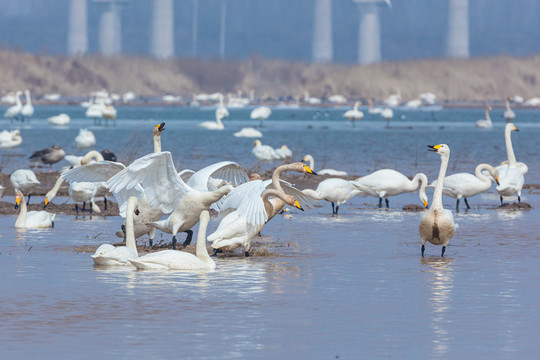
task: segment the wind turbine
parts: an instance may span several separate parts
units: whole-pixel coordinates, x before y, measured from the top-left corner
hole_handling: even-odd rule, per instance
[[[390,8],[392,7],[390,0],[353,0],[358,4],[360,16],[359,29],[358,63],[365,65],[380,62],[382,57],[381,54],[381,41],[379,12],[379,8],[382,6]]]
[[[468,0],[449,0],[448,5],[448,21],[447,44],[447,56],[455,58],[469,58],[469,33],[468,10]]]
[[[315,0],[314,17],[313,48],[312,47],[313,55],[313,61],[319,63],[331,62],[333,58],[332,27],[332,0]]]

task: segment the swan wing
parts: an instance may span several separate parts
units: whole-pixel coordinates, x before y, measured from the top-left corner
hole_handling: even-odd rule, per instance
[[[68,182],[105,182],[126,168],[122,163],[107,161],[100,161],[102,162],[91,163],[81,166],[76,167],[72,169],[64,170],[61,175]]]
[[[268,219],[264,206],[264,203],[260,195],[266,188],[266,184],[260,180],[255,180],[243,184],[232,190],[218,207],[221,215],[229,213],[229,210],[237,209],[239,216],[243,216],[246,218],[246,222],[253,225],[263,225]]]
[[[280,183],[284,192],[288,195],[293,196],[300,204],[304,208],[313,208],[316,203],[318,203],[317,199],[305,193],[298,189],[292,184],[284,180],[280,180]],[[266,180],[270,183],[266,187],[273,189],[275,188],[271,181],[272,180]]]
[[[196,190],[203,191],[210,191],[216,189],[211,189],[208,182],[211,177],[225,180],[231,183],[235,186],[244,183],[248,181],[248,177],[243,167],[235,162],[227,161],[223,161],[208,166],[198,171],[191,176],[187,182],[189,186]]]
[[[189,169],[185,169],[179,172],[178,171],[178,175],[182,178],[183,181],[187,183],[189,179],[190,179],[193,174],[195,174],[195,171]]]
[[[161,205],[164,213],[170,213],[175,210],[182,197],[192,190],[181,178],[176,171],[170,151],[165,152],[151,153],[136,160],[126,168],[107,181],[107,187],[114,193],[124,189],[131,190],[139,184],[143,186],[146,199],[152,208],[156,208]]]

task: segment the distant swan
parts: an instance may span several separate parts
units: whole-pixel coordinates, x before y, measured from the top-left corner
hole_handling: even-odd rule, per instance
[[[250,114],[250,118],[253,120],[259,120],[260,122],[260,127],[263,127],[263,123],[271,114],[271,109],[265,106],[261,106],[253,109]]]
[[[69,115],[65,114],[66,113],[61,113],[61,114],[47,118],[47,122],[54,125],[58,125],[61,126],[66,125],[70,123],[70,119]]]
[[[424,206],[427,207],[428,202],[425,190],[428,184],[428,180],[425,174],[421,173],[416,174],[411,181],[404,174],[392,169],[381,169],[370,174],[359,178],[354,181],[358,188],[368,195],[379,198],[379,208],[382,208],[382,201],[384,197],[387,209],[389,205],[388,197],[398,195],[403,193],[416,191],[420,186],[419,197]]]
[[[351,121],[353,128],[355,125],[355,121],[362,119],[364,115],[362,111],[358,110],[358,106],[362,103],[358,101],[354,103],[354,108],[351,110],[347,110],[343,115],[347,120]]]
[[[516,115],[515,116],[515,112],[510,108],[509,98],[508,100],[507,98],[505,102],[506,110],[504,113],[504,117],[507,122],[513,121]]]
[[[240,137],[255,138],[259,138],[263,136],[263,134],[258,130],[252,127],[246,127],[248,128],[243,128],[239,131],[235,133],[234,134],[235,137]]]
[[[21,113],[23,107],[20,98],[21,92],[17,91],[15,95],[15,98],[16,104],[10,107],[5,111],[4,116],[4,117],[8,118],[17,119],[18,117]]]
[[[372,99],[368,99],[368,113],[373,114],[379,114],[384,110],[381,108],[375,108],[373,107],[373,103]]]
[[[437,152],[441,157],[441,164],[436,186],[434,192],[431,208],[422,215],[419,226],[419,232],[422,243],[421,252],[423,257],[424,255],[426,240],[435,245],[442,245],[442,251],[441,256],[444,256],[447,244],[453,236],[455,232],[455,226],[452,212],[443,208],[442,201],[442,196],[444,180],[449,160],[450,153],[450,149],[446,144],[428,146],[430,151]]]
[[[381,116],[387,123],[387,127],[389,127],[390,121],[393,117],[394,116],[393,111],[392,109],[388,107],[381,111]]]
[[[17,191],[15,197],[16,204],[15,208],[17,209],[20,205],[20,211],[15,223],[15,228],[54,228],[54,222],[55,214],[52,214],[45,211],[27,211],[27,205],[24,198],[23,194],[19,191]]]
[[[75,141],[77,148],[89,148],[95,145],[96,144],[96,140],[94,135],[93,132],[87,129],[80,129],[78,134],[75,138]]]
[[[31,101],[30,91],[29,90],[25,90],[26,104],[22,107],[21,114],[23,117],[28,118],[33,116],[34,112],[34,108]]]
[[[153,269],[176,270],[213,270],[217,267],[214,261],[209,255],[206,246],[206,233],[207,227],[210,217],[208,211],[205,210],[201,212],[199,217],[200,221],[197,239],[196,250],[196,256],[190,253],[174,250],[165,250],[144,255],[135,259],[130,259],[130,263],[138,269]]]
[[[317,174],[320,175],[342,176],[348,176],[347,172],[343,171],[340,171],[332,169],[323,169],[317,171]],[[303,157],[302,161],[304,162],[308,162],[311,169],[315,169],[314,164],[314,159],[311,154],[307,154]]]
[[[476,123],[476,127],[478,128],[487,129],[491,129],[493,125],[489,114],[489,111],[492,109],[491,106],[486,106],[485,109],[485,119],[478,120]]]
[[[198,124],[198,127],[204,128],[210,130],[222,130],[225,128],[223,123],[222,122],[223,117],[222,114],[221,114],[216,111],[215,117],[217,121],[206,121]]]
[[[9,131],[5,130],[1,132],[0,133],[0,148],[10,148],[15,147],[21,144],[23,139],[22,138],[19,130],[15,130]]]
[[[279,160],[281,158],[280,157],[272,147],[268,145],[262,145],[262,144],[260,140],[255,140],[253,144],[253,147],[252,152],[258,160],[265,161]]]
[[[503,203],[503,196],[510,196],[517,195],[519,203],[521,200],[521,192],[524,182],[524,177],[523,173],[518,166],[514,152],[511,139],[511,133],[518,130],[513,123],[507,123],[505,127],[505,139],[508,161],[508,165],[499,172],[499,184],[496,189],[500,196],[501,206]]]

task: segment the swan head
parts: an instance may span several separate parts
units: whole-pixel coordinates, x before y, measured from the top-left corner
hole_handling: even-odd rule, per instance
[[[294,171],[316,175],[317,175],[309,166],[301,162],[296,162],[298,163],[293,163],[292,165],[294,169],[291,169]]]
[[[44,202],[43,210],[44,209],[48,206],[49,203],[48,196],[46,196]]]
[[[19,191],[18,190],[15,196],[15,209],[19,209],[18,208],[20,205],[20,203],[23,198],[23,194]]]
[[[425,208],[428,209],[428,200],[427,196],[424,191],[423,193],[420,194],[420,198]]]
[[[154,126],[153,130],[153,134],[156,135],[160,135],[163,130],[164,132],[164,129],[165,123],[163,122],[159,124]]]
[[[289,195],[285,195],[283,199],[287,205],[293,206],[302,211],[304,211],[304,210],[299,203],[293,196]]]
[[[512,123],[507,123],[506,126],[505,130],[508,131],[512,132],[513,131],[519,131],[516,126]]]
[[[435,146],[428,145],[428,151],[431,151],[436,152],[441,155],[449,155],[450,153],[450,149],[448,145],[444,144],[439,144],[437,145],[433,145]]]
[[[260,180],[262,180],[262,177],[257,173],[253,173],[249,175],[249,181]]]
[[[262,144],[260,140],[255,140],[253,144],[253,147],[261,146]]]

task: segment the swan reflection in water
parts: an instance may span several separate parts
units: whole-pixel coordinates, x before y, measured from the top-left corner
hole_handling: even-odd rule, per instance
[[[434,335],[433,340],[433,357],[440,357],[447,354],[449,342],[451,337],[447,326],[451,321],[448,313],[452,302],[453,278],[453,270],[452,263],[455,259],[447,257],[425,257],[420,260],[422,265],[426,265],[422,271],[426,278],[429,289],[430,296],[427,302],[431,309],[431,323]]]

